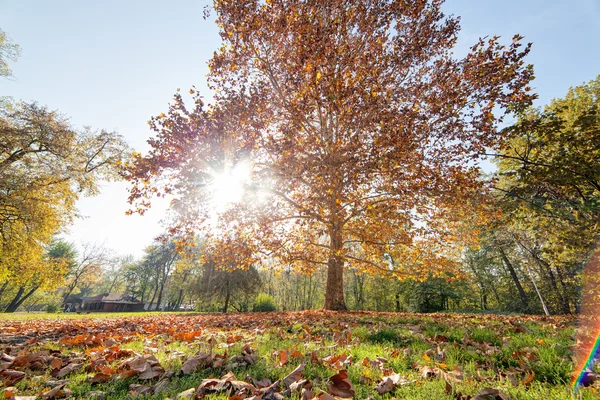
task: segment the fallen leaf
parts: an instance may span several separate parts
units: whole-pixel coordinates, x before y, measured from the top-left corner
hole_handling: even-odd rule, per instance
[[[302,375],[304,368],[304,364],[301,364],[283,379],[283,383],[287,390],[288,389],[289,389],[291,384],[297,381],[302,379]]]
[[[473,396],[472,400],[511,400],[511,398],[506,394],[500,391],[500,390],[488,388],[483,388],[474,398]]]
[[[75,363],[75,364],[71,363],[59,370],[53,370],[51,374],[53,377],[62,378],[75,371],[83,367],[83,364],[79,364]]]
[[[212,356],[209,354],[200,354],[191,357],[181,366],[180,373],[185,374],[190,374],[200,367],[205,367],[209,365],[212,361]]]
[[[341,370],[335,375],[329,378],[331,383],[328,387],[328,392],[333,395],[344,398],[351,398],[354,396],[355,392],[352,384],[348,378],[347,371],[345,370]]]

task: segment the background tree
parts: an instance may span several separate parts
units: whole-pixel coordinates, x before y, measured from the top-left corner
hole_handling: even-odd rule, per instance
[[[14,312],[31,296],[39,289],[48,290],[52,290],[58,287],[62,283],[63,279],[67,272],[70,265],[74,262],[73,258],[75,254],[73,246],[59,239],[52,242],[45,252],[36,263],[25,265],[17,265],[17,270],[13,271],[13,275],[10,280],[11,284],[16,290],[12,299],[6,306],[4,312]]]
[[[46,275],[51,269],[39,271],[47,247],[55,234],[70,223],[75,214],[74,204],[81,194],[91,195],[98,193],[97,180],[117,178],[116,165],[127,155],[128,147],[118,134],[103,131],[94,132],[87,128],[80,131],[71,127],[67,120],[58,114],[34,103],[5,103],[0,110],[0,286],[5,285],[20,287],[22,279],[37,274],[38,278],[59,282],[61,277]]]
[[[508,129],[511,138],[496,156],[498,160],[498,180],[496,187],[503,196],[500,200],[504,211],[504,230],[509,232],[510,239],[521,253],[521,257],[529,266],[529,271],[538,277],[545,295],[555,312],[569,313],[575,311],[578,303],[581,270],[591,253],[598,238],[597,228],[600,219],[600,76],[593,81],[570,89],[565,97],[551,101],[543,110],[530,110]]]
[[[20,55],[21,51],[20,47],[16,44],[8,37],[7,33],[0,29],[0,77],[9,77],[12,75],[12,71],[7,61],[16,61]]]
[[[458,266],[460,243],[468,238],[460,235],[461,209],[477,206],[469,199],[485,187],[474,162],[501,139],[495,127],[506,113],[520,110],[534,98],[528,86],[533,70],[522,61],[530,48],[522,48],[518,35],[508,47],[500,44],[497,37],[478,41],[464,58],[458,60],[452,53],[459,29],[458,18],[443,16],[440,1],[326,1],[275,0],[270,2],[217,0],[214,4],[223,44],[210,62],[209,84],[215,91],[216,105],[206,108],[197,94],[195,107],[189,111],[178,94],[168,112],[151,119],[157,135],[147,156],[138,155],[125,172],[132,185],[130,200],[138,212],[148,206],[150,196],[171,193],[180,218],[172,231],[194,236],[199,229],[207,233],[206,245],[212,255],[236,253],[246,261],[236,264],[247,267],[268,258],[299,271],[314,271],[320,266],[327,267],[325,309],[345,309],[343,272],[346,267],[365,272],[396,275],[401,278],[441,273]],[[214,220],[214,179],[246,163],[252,166],[243,198]],[[386,254],[403,261],[390,268]]]
[[[237,269],[231,270],[217,268],[214,262],[208,262],[204,264],[203,272],[200,284],[204,293],[204,306],[210,310],[215,302],[218,306],[218,310],[225,313],[232,307],[238,312],[250,310],[250,306],[260,287],[261,281],[257,270],[253,266],[246,270]]]
[[[61,309],[65,307],[69,297],[76,289],[80,289],[100,280],[102,272],[102,267],[107,263],[109,256],[109,250],[101,246],[88,243],[83,244],[81,253],[78,257],[76,254],[71,257],[73,260],[69,265],[69,271],[66,277],[66,283],[64,287]]]

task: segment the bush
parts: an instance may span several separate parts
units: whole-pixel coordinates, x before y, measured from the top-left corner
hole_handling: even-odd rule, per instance
[[[253,305],[253,311],[258,312],[263,312],[276,311],[276,307],[274,299],[272,296],[265,293],[260,293],[256,298]]]
[[[48,304],[46,308],[46,312],[51,313],[58,313],[60,309],[58,305],[54,304]]]

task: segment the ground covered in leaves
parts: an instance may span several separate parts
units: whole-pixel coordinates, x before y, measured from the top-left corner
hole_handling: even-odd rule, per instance
[[[336,399],[340,398],[373,399],[572,399],[570,384],[572,373],[571,347],[574,341],[574,319],[569,317],[546,317],[451,314],[355,313],[333,313],[321,311],[293,313],[257,313],[214,315],[171,314],[109,317],[0,319],[0,387],[5,399],[107,398],[174,399]],[[596,399],[598,382],[579,391],[576,398]]]

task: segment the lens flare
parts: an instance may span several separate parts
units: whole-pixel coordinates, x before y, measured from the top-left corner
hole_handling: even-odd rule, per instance
[[[590,383],[589,376],[594,365],[600,355],[600,314],[598,306],[600,302],[600,245],[596,245],[596,249],[584,271],[583,280],[583,291],[579,322],[577,329],[577,339],[574,351],[575,355],[575,372],[572,383],[573,390]]]

